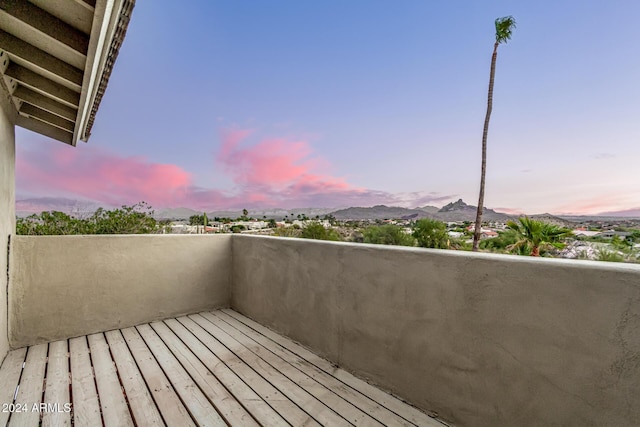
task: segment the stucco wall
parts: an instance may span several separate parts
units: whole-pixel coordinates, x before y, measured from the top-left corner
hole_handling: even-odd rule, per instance
[[[14,348],[128,326],[179,315],[228,306],[230,297],[231,261],[231,236],[132,235],[114,236],[17,236],[13,239],[12,250],[14,254],[9,287],[9,344]]]
[[[640,266],[604,263],[375,246],[249,236],[234,236],[232,307],[312,348],[338,364],[356,373],[459,426],[561,425],[566,426],[640,426]]]
[[[14,191],[15,149],[15,135],[10,112],[10,106],[4,89],[0,86],[0,364],[9,350],[7,335],[7,268],[9,236],[15,233],[15,195]]]

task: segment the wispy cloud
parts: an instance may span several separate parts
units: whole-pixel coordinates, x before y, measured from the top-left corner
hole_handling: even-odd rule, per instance
[[[611,194],[609,195],[602,195],[598,197],[587,198],[571,203],[567,203],[559,206],[553,210],[554,213],[572,215],[597,215],[604,212],[622,210],[627,209],[631,201],[625,194]]]
[[[602,152],[601,153],[597,153],[591,156],[593,158],[598,160],[611,159],[616,157],[616,155],[612,153]]]
[[[116,206],[145,201],[156,207],[176,207],[183,206],[201,209],[249,208],[262,207],[322,207],[367,206],[378,204],[389,204],[411,207],[451,200],[455,195],[444,196],[438,193],[407,193],[397,194],[353,186],[342,177],[331,174],[329,162],[316,154],[308,141],[284,138],[256,138],[253,130],[233,128],[222,131],[220,147],[213,157],[212,166],[217,167],[229,176],[233,184],[233,189],[196,187],[193,174],[176,165],[156,163],[144,157],[125,157],[91,145],[75,148],[51,143],[32,150],[19,145],[17,156],[17,170],[16,185],[18,193],[45,196],[90,199],[105,205]]]
[[[505,214],[518,216],[523,215],[523,210],[520,208],[514,208],[500,207],[496,207],[492,209],[500,213],[505,213]]]

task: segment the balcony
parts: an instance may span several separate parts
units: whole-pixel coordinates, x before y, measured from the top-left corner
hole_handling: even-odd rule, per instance
[[[241,235],[169,236],[16,236],[11,239],[9,262],[8,317],[9,352],[0,370],[0,402],[45,404],[43,412],[0,413],[0,425],[61,425],[72,418],[75,425],[190,425],[430,425],[484,426],[517,425],[640,425],[640,270],[640,266],[290,239]],[[72,413],[64,412],[63,403],[72,403]]]

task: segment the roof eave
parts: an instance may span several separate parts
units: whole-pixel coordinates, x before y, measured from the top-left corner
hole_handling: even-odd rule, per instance
[[[90,136],[95,117],[105,91],[116,59],[126,33],[135,0],[98,0],[96,2],[90,41],[80,97],[80,101],[71,145],[76,146],[78,139],[87,142]]]

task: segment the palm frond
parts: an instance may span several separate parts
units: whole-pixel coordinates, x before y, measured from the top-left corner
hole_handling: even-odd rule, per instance
[[[496,34],[496,41],[498,44],[505,43],[511,39],[512,33],[516,27],[516,23],[515,19],[511,16],[507,16],[505,17],[497,18],[495,22]]]

